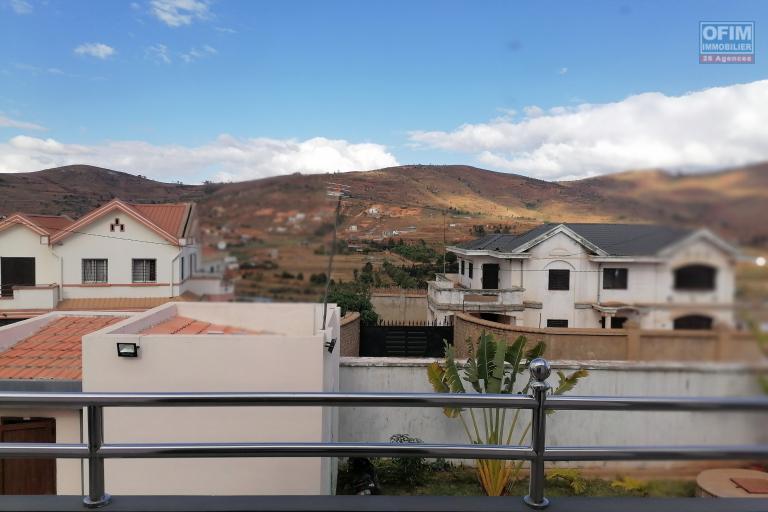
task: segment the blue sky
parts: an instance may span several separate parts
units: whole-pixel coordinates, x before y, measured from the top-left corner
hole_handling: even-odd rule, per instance
[[[764,84],[768,51],[761,35],[768,13],[767,2],[647,1],[640,2],[336,1],[135,0],[127,1],[0,0],[0,170],[25,171],[80,161],[165,179],[244,179],[288,172],[363,169],[398,163],[465,163],[549,179],[573,178],[645,166],[696,170],[766,159],[766,132],[754,133],[752,128],[767,121],[768,87]],[[698,63],[699,20],[755,21],[755,64],[702,65]],[[718,130],[699,130],[704,121],[746,132],[741,139],[730,132],[728,146],[712,148]],[[672,125],[694,134],[663,139],[657,134]],[[616,119],[617,127],[605,127],[605,119]],[[683,97],[692,90],[709,96]]]

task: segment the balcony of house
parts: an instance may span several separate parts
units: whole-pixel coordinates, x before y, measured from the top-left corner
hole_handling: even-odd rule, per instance
[[[59,286],[55,283],[43,285],[3,285],[0,297],[0,311],[7,312],[34,311],[49,311],[55,308],[59,301]]]
[[[204,273],[194,273],[184,284],[183,291],[193,293],[213,301],[230,301],[234,299],[234,283],[228,280],[223,273]]]
[[[461,311],[473,310],[494,311],[523,311],[523,294],[524,288],[520,287],[498,288],[467,288],[459,284],[459,274],[436,274],[436,280],[428,283],[428,297],[430,305]]]

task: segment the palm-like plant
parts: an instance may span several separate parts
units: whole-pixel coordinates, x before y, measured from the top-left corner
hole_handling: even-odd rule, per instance
[[[449,393],[464,393],[468,391],[464,383],[468,383],[471,389],[478,393],[503,394],[527,394],[529,386],[528,380],[519,390],[514,389],[518,376],[527,370],[530,361],[545,354],[545,344],[541,341],[526,351],[528,340],[522,335],[510,345],[503,339],[497,340],[490,334],[484,332],[479,337],[476,352],[470,339],[467,339],[469,358],[463,364],[456,361],[453,346],[446,344],[444,365],[434,362],[428,368],[428,378],[436,392]],[[508,408],[481,408],[479,415],[472,409],[444,408],[444,415],[460,420],[471,443],[495,445],[510,444],[520,416],[520,409],[516,409],[508,423]],[[500,496],[517,478],[523,463],[500,460],[488,460],[482,459],[477,461],[478,476],[482,487],[488,496]],[[558,370],[559,383],[552,393],[561,394],[573,389],[579,380],[587,375],[587,370],[579,370],[567,375]],[[528,435],[531,425],[530,420],[523,431],[518,444],[522,444]]]

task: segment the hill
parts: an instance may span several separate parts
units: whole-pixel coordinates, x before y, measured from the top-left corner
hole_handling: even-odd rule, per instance
[[[343,237],[351,241],[376,238],[394,232],[403,237],[442,241],[444,229],[448,241],[468,238],[481,229],[507,228],[515,232],[544,221],[607,221],[667,223],[690,226],[707,226],[747,245],[768,246],[768,223],[755,222],[768,212],[768,164],[762,164],[704,174],[675,175],[661,170],[634,171],[569,182],[550,182],[462,165],[410,165],[370,171],[316,175],[292,175],[230,184],[188,185],[162,183],[125,173],[80,164],[36,172],[0,175],[0,215],[17,211],[71,215],[76,217],[114,197],[137,202],[198,201],[203,225],[211,239],[232,239],[244,235],[275,243],[315,239],[330,232],[334,202],[325,192],[330,181],[348,186],[352,197],[344,201]]]
[[[35,172],[0,174],[0,215],[6,215],[16,212],[68,215],[75,218],[100,205],[116,197],[127,201],[154,203],[187,200],[199,200],[203,195],[203,187],[162,183],[131,174],[87,165],[72,165]]]

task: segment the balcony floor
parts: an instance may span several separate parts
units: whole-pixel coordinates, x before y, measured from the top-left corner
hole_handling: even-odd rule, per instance
[[[408,512],[426,511],[431,512],[498,512],[531,511],[519,497],[490,498],[486,497],[419,496],[173,496],[115,496],[111,504],[99,511],[212,511],[229,512],[260,511],[290,512],[299,511],[326,512],[337,511],[354,512],[358,511],[377,512],[391,511]],[[677,498],[673,499],[647,498],[616,498],[560,497],[554,499],[546,511],[559,512],[651,512],[765,512],[768,508],[768,499]],[[85,511],[81,496],[1,496],[0,501],[0,511]]]

